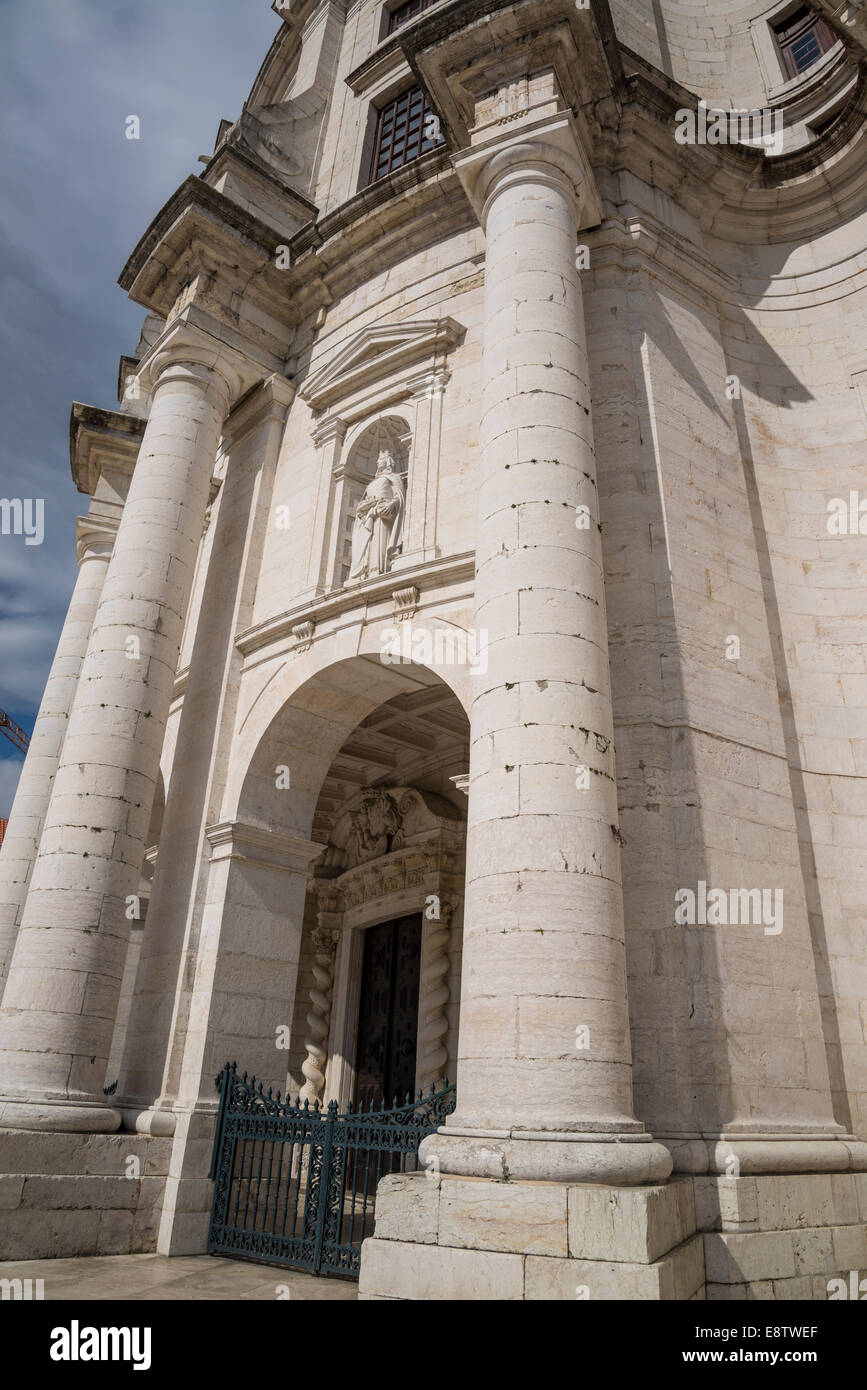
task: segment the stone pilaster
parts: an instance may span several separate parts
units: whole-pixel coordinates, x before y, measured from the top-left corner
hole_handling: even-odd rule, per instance
[[[137,890],[181,638],[218,441],[229,404],[244,384],[243,363],[216,340],[179,320],[157,343],[141,368],[153,393],[151,410],[82,667],[8,979],[0,1023],[0,1068],[4,1077],[0,1126],[101,1132],[117,1128],[121,1116],[105,1103],[102,1093],[127,945],[126,898]]]
[[[323,845],[239,821],[215,823],[205,831],[211,852],[207,890],[194,968],[189,971],[194,980],[188,1014],[182,1000],[167,1056],[142,1058],[139,1047],[129,1047],[123,1070],[133,1061],[163,1075],[163,1090],[147,1110],[124,1116],[140,1132],[174,1135],[173,1159],[162,1210],[158,1249],[163,1254],[199,1253],[204,1247],[213,1192],[207,1178],[217,1105],[213,1078],[227,1060],[243,1057],[252,1075],[281,1090],[286,1078],[286,1040],[294,1009],[307,881],[311,863],[322,853]],[[154,1086],[152,1077],[121,1073],[121,1088]]]
[[[347,427],[346,422],[338,416],[331,416],[316,429],[314,439],[317,449],[317,483],[315,509],[311,534],[311,552],[308,575],[308,585],[312,594],[318,596],[339,581],[341,559],[340,530],[342,511],[343,471],[339,471],[342,449]],[[323,545],[323,536],[327,537],[327,544]]]
[[[77,528],[77,551],[79,571],[46,685],[30,744],[13,803],[0,860],[0,998],[15,943],[75,693],[117,529],[106,521],[95,523],[79,517]]]

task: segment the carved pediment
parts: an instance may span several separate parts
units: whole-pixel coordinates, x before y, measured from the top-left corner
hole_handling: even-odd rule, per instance
[[[345,342],[328,363],[309,376],[299,392],[316,413],[369,385],[404,369],[415,369],[452,349],[463,334],[463,327],[453,319],[447,318],[405,321],[397,324],[380,324],[361,329]]]

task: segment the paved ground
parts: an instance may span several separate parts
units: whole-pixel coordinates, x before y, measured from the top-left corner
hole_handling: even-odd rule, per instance
[[[357,1283],[340,1279],[324,1278],[271,1266],[213,1256],[168,1257],[146,1254],[42,1260],[0,1262],[0,1279],[43,1279],[45,1300],[105,1300],[140,1301],[169,1300],[303,1300],[357,1300]]]

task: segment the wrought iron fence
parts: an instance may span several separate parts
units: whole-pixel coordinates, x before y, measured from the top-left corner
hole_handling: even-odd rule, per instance
[[[358,1278],[362,1240],[372,1234],[376,1187],[383,1175],[416,1170],[418,1148],[423,1136],[434,1132],[455,1106],[455,1087],[447,1084],[393,1108],[339,1112],[335,1100],[326,1109],[282,1098],[245,1073],[239,1078],[235,1062],[227,1063],[215,1081],[220,1096],[210,1175],[215,1184],[207,1251],[298,1268],[319,1274]]]

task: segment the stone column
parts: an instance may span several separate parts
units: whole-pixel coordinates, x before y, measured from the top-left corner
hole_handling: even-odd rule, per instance
[[[179,321],[156,346],[143,366],[153,390],[151,409],[80,676],[7,983],[0,1022],[1,1126],[96,1132],[117,1129],[121,1116],[106,1104],[102,1094],[127,946],[126,898],[137,890],[186,610],[222,423],[241,380],[217,341]]]
[[[110,524],[79,517],[77,525],[77,551],[79,571],[46,685],[26,758],[14,799],[0,859],[0,998],[15,943],[24,904],[77,685],[117,529]]]
[[[313,931],[314,959],[313,969],[314,983],[310,989],[310,1007],[306,1017],[308,1035],[303,1043],[307,1054],[301,1066],[305,1082],[299,1093],[299,1100],[309,1100],[311,1104],[320,1099],[325,1084],[328,1053],[329,1031],[334,980],[335,953],[339,937],[339,931],[319,924]]]
[[[672,1160],[634,1118],[605,602],[586,349],[576,250],[586,174],[571,115],[532,120],[508,140],[488,141],[455,162],[487,233],[475,620],[480,649],[488,648],[487,671],[477,676],[471,716],[471,766],[456,1114],[421,1149],[447,1174],[629,1184],[665,1179]]]

